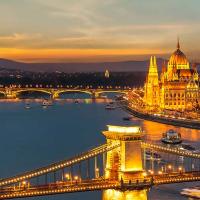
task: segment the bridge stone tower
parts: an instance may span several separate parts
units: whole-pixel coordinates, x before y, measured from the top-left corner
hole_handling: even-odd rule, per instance
[[[108,152],[107,153],[106,162],[105,177],[108,178],[118,180],[130,180],[133,178],[141,178],[143,173],[142,151],[141,148],[141,140],[143,135],[140,127],[136,126],[132,127],[125,127],[108,125],[108,130],[103,132],[107,140],[107,144],[116,145],[114,144],[118,145],[118,147]]]

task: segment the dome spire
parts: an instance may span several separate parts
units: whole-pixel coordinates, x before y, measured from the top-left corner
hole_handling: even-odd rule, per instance
[[[177,39],[177,49],[181,49],[180,48],[179,36]]]

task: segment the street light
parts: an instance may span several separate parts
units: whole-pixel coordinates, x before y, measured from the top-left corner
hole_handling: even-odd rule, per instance
[[[158,171],[158,174],[161,175],[163,174],[162,171]]]
[[[22,183],[22,185],[26,185],[27,182],[24,180]]]
[[[74,176],[74,180],[78,181],[76,180],[78,180],[78,176]]]
[[[70,175],[67,173],[66,175],[65,173],[65,177],[68,181],[70,179]]]
[[[183,167],[179,167],[178,169],[180,174],[181,173],[183,169],[181,168]]]
[[[145,177],[148,175],[146,174],[148,173],[144,172],[141,174]]]
[[[172,166],[170,165],[168,165],[168,169],[171,170],[172,168]]]
[[[95,171],[96,171],[95,176],[95,178],[99,178],[99,168],[96,168]]]

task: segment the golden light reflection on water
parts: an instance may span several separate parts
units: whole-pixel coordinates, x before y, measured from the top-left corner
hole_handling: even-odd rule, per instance
[[[162,133],[165,132],[170,129],[173,129],[180,133],[181,133],[181,135],[182,139],[192,141],[196,141],[200,140],[200,130],[191,129],[178,127],[173,126],[149,121],[143,121],[143,128],[147,135],[147,139],[150,140],[160,140],[162,136]]]
[[[126,191],[124,192],[111,189],[107,189],[109,190],[104,190],[102,196],[102,200],[147,200],[147,192],[146,190],[130,191]]]

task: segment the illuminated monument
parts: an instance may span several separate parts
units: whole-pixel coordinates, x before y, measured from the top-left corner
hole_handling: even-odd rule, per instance
[[[191,69],[189,63],[185,55],[180,49],[179,40],[177,44],[177,49],[171,56],[166,67],[165,63],[162,67],[162,71],[159,78],[157,69],[156,58],[151,56],[149,70],[146,80],[144,88],[144,101],[148,109],[159,109],[182,110],[191,110],[198,106],[200,101],[200,90],[198,82],[198,78],[199,76],[195,64]]]
[[[107,68],[104,75],[106,77],[104,78],[109,78],[110,77],[110,73]]]
[[[128,180],[132,178],[134,176],[138,178],[142,176],[143,172],[142,155],[141,145],[142,133],[141,128],[136,126],[134,127],[128,127],[114,126],[108,125],[108,131],[104,131],[103,133],[106,137],[107,141],[107,144],[119,145],[119,147],[111,151],[107,152],[106,167],[106,178],[110,178],[118,180]]]
[[[107,140],[107,144],[118,145],[117,148],[107,152],[106,166],[105,173],[105,177],[107,178],[122,181],[120,180],[126,181],[130,180],[134,177],[136,178],[140,178],[144,176],[144,171],[142,159],[142,154],[141,141],[143,134],[139,126],[130,127],[114,126],[108,125],[108,130],[103,132]],[[109,189],[103,191],[102,199],[105,200],[147,200],[147,192],[145,189],[137,191],[135,190],[131,191],[131,190],[124,191]]]

